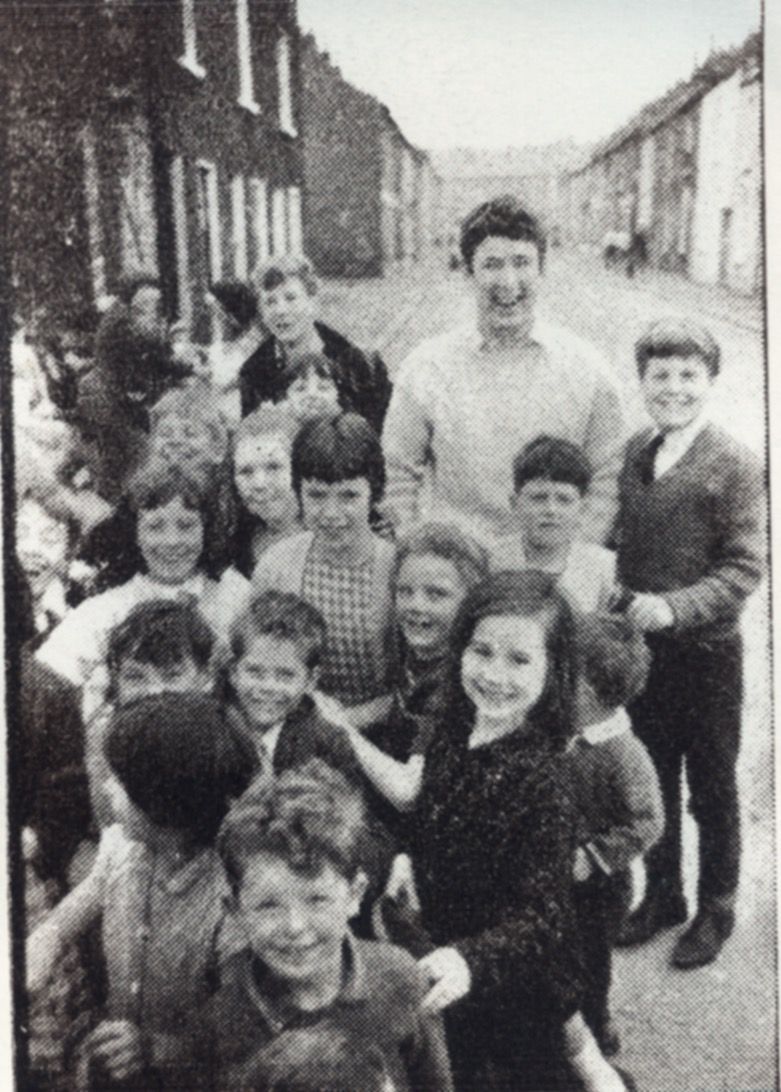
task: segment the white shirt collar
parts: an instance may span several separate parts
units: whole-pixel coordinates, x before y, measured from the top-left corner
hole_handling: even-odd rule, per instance
[[[132,581],[135,590],[147,597],[151,597],[167,599],[177,598],[183,595],[192,596],[198,600],[202,599],[206,586],[206,577],[202,572],[198,572],[181,584],[170,584],[153,581],[146,573],[137,574]]]
[[[668,452],[674,451],[680,454],[687,450],[698,434],[706,426],[708,418],[703,410],[692,422],[683,427],[664,434],[663,448]],[[662,435],[661,431],[658,427],[654,429],[654,436]]]
[[[581,729],[580,735],[589,745],[598,745],[631,730],[631,721],[624,707],[620,707],[604,721],[588,725]]]

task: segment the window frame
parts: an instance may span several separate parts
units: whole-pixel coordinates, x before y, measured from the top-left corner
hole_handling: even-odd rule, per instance
[[[204,79],[206,75],[206,70],[198,59],[197,43],[196,0],[181,0],[182,30],[184,48],[182,53],[178,58],[178,63],[198,79]]]
[[[260,107],[255,97],[253,68],[252,61],[252,41],[248,0],[235,0],[235,10],[237,37],[237,51],[239,84],[238,103],[251,113],[256,115],[261,112]]]
[[[279,129],[291,137],[298,137],[293,100],[291,54],[291,42],[290,35],[284,30],[279,33],[276,44],[275,58],[277,77],[277,91],[278,101],[277,120]]]

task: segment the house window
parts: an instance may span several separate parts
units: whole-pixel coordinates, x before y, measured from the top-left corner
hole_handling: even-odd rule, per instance
[[[239,87],[239,103],[251,112],[256,114],[260,112],[260,108],[255,99],[253,81],[252,56],[248,0],[236,0],[236,14],[238,49]]]
[[[282,33],[278,39],[276,53],[278,89],[279,128],[293,137],[297,134],[293,112],[292,89],[292,78],[290,56],[290,40],[288,34]]]
[[[197,194],[197,211],[199,232],[202,239],[206,271],[209,282],[213,283],[220,280],[222,263],[219,214],[219,204],[216,168],[212,162],[200,161],[196,164]]]
[[[178,316],[189,328],[192,319],[192,302],[190,288],[187,207],[186,199],[184,162],[181,156],[176,156],[171,160],[170,175],[175,238]]]
[[[119,177],[121,258],[124,274],[147,273],[153,275],[157,273],[157,228],[151,151],[146,134],[131,124],[121,126],[125,157],[124,165]]]
[[[272,201],[272,219],[271,250],[272,256],[278,256],[288,252],[287,222],[287,208],[286,189],[279,188],[273,192]]]
[[[232,239],[233,253],[233,268],[235,276],[240,279],[246,279],[248,268],[247,241],[247,224],[245,194],[245,185],[243,176],[237,175],[232,178],[231,183]]]
[[[263,264],[268,258],[270,253],[267,182],[256,178],[250,181],[251,209],[252,238],[254,245],[254,252],[253,259],[255,266]]]
[[[287,189],[288,233],[288,246],[290,251],[295,254],[302,254],[304,250],[302,214],[302,201],[300,187],[294,186]]]
[[[195,13],[195,0],[182,0],[182,22],[184,50],[178,61],[194,75],[199,78],[205,78],[205,70],[199,62],[197,54],[197,33]]]

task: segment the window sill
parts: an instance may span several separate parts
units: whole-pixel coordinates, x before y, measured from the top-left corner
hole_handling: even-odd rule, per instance
[[[199,79],[204,79],[206,75],[206,69],[193,57],[186,56],[177,57],[177,63],[184,68],[194,76]]]
[[[261,111],[261,107],[256,101],[242,97],[237,100],[239,105],[253,115],[260,115]]]

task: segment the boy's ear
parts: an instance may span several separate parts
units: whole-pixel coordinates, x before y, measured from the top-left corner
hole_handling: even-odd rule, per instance
[[[517,494],[514,490],[510,495],[509,499],[510,509],[513,511],[515,511],[517,507]]]
[[[309,677],[307,687],[307,691],[311,693],[316,690],[320,680],[320,665],[315,665],[309,669]]]

